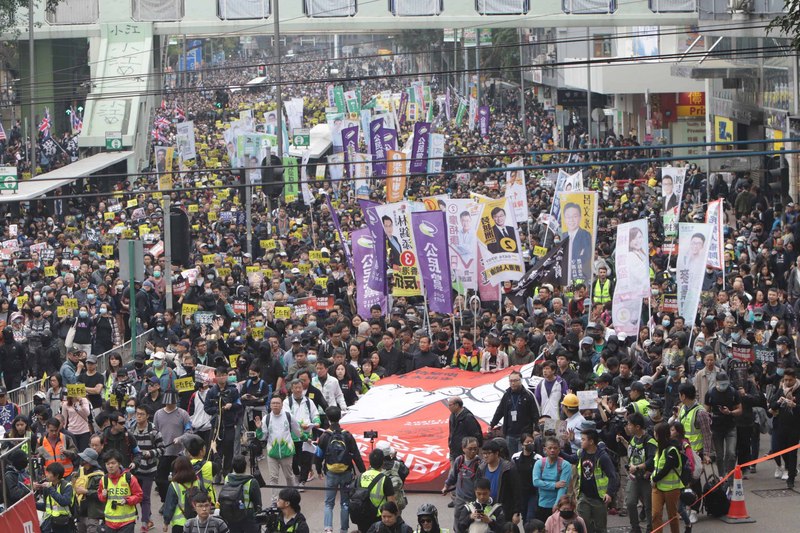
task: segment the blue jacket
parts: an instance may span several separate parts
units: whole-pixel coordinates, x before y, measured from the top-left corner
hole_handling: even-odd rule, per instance
[[[532,472],[532,481],[534,486],[538,488],[539,494],[538,506],[543,508],[550,509],[557,503],[560,498],[566,494],[569,487],[572,475],[572,467],[569,462],[559,457],[554,464],[550,464],[549,460],[545,457],[535,463]],[[555,485],[557,481],[565,481],[565,486],[561,488],[556,488]],[[561,471],[559,475],[559,462]]]

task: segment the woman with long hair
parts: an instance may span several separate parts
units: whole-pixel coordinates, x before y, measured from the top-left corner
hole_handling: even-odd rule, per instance
[[[72,435],[78,450],[84,450],[89,446],[89,442],[92,431],[92,426],[89,420],[92,408],[90,403],[86,397],[80,398],[67,395],[61,402],[61,413],[64,420],[64,424],[63,428]]]
[[[578,524],[582,531],[586,532],[586,526],[584,521],[576,512],[577,505],[573,498],[568,495],[564,495],[558,501],[556,505],[555,510],[548,518],[545,524],[545,533],[563,533],[568,526],[574,523]]]
[[[58,415],[61,411],[61,402],[66,393],[61,374],[57,372],[49,376],[48,380],[50,387],[46,390],[47,401],[53,416]]]
[[[183,533],[185,524],[187,519],[184,506],[187,499],[184,494],[195,486],[200,491],[198,479],[191,462],[189,458],[185,456],[179,456],[172,462],[172,477],[167,490],[162,512],[164,524],[168,524],[172,533]]]
[[[36,435],[32,430],[29,419],[23,415],[19,415],[13,419],[10,430],[5,436],[6,439],[18,439],[23,438],[27,439],[20,449],[29,455],[37,448],[36,443],[37,439]],[[2,449],[10,449],[18,443],[16,442],[4,441],[0,440],[2,444]]]
[[[335,363],[332,367],[330,372],[337,380],[342,391],[347,407],[352,406],[357,400],[357,392],[352,379],[348,377],[347,370],[344,363]]]
[[[654,464],[654,471],[651,477],[652,489],[652,521],[653,529],[659,529],[663,522],[663,509],[666,505],[667,513],[667,518],[670,522],[671,533],[680,533],[680,525],[678,520],[673,520],[678,514],[678,506],[681,492],[684,487],[680,477],[682,467],[680,450],[680,443],[671,438],[669,425],[665,422],[661,422],[654,427],[654,437],[657,443],[657,449]]]

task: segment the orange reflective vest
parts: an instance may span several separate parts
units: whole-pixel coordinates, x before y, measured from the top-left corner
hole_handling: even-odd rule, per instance
[[[65,472],[64,475],[65,478],[72,474],[74,468],[70,459],[65,456],[64,451],[66,444],[66,439],[63,434],[59,434],[59,440],[54,449],[48,438],[46,436],[41,438],[40,446],[43,450],[43,457],[45,461],[45,468],[49,465],[55,462],[61,463],[64,467]]]

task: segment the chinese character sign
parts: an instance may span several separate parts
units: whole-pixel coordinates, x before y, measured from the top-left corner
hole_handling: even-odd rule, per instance
[[[387,256],[387,270],[391,270],[389,287],[393,296],[414,296],[421,295],[421,279],[418,265],[417,252],[411,227],[411,203],[404,201],[374,207],[376,212],[380,219],[386,241]]]
[[[527,222],[529,217],[525,177],[525,171],[521,169],[524,165],[523,160],[518,160],[513,162],[509,165],[509,169],[506,173],[506,187],[505,196],[509,203],[510,207],[514,212],[517,224]]]
[[[425,293],[430,311],[445,314],[453,312],[451,279],[448,254],[447,235],[444,211],[436,211],[413,212],[411,216],[415,241],[419,255],[419,264]]]
[[[374,276],[374,270],[382,270],[383,266],[378,261],[376,251],[380,246],[379,241],[375,240],[368,229],[363,229],[352,232],[352,244],[353,262],[356,285],[356,297],[358,312],[361,316],[370,316],[370,308],[374,305],[379,305],[383,308],[387,307],[385,291],[371,289],[369,285],[370,276]]]
[[[679,250],[676,270],[678,294],[678,309],[680,316],[684,317],[688,324],[693,324],[697,313],[705,270],[706,266],[712,228],[711,224],[699,223],[679,223]]]
[[[723,206],[723,199],[718,199],[708,203],[708,205],[705,222],[712,226],[707,262],[707,266],[714,269],[722,269],[724,264],[723,245],[724,241],[722,228]]]
[[[450,252],[450,263],[454,288],[463,295],[467,289],[477,290],[477,231],[481,216],[482,207],[476,202],[469,199],[448,199],[444,201],[445,207],[448,245]]]
[[[506,198],[485,200],[481,197],[481,204],[482,210],[477,233],[483,269],[484,280],[495,286],[504,281],[515,281],[521,278],[524,272],[524,267],[514,211],[510,209]]]
[[[617,246],[615,252],[616,275],[617,281],[613,296],[612,315],[615,330],[634,336],[638,334],[643,298],[648,296],[650,290],[649,280],[648,230],[646,218],[617,226]]]
[[[686,168],[664,167],[661,170],[662,179],[661,186],[661,190],[663,205],[663,217],[664,233],[665,237],[673,237],[677,235],[677,227],[680,211]]]
[[[581,282],[591,287],[597,220],[597,192],[564,192],[559,194],[560,212],[560,225],[563,239],[569,238],[568,249],[568,266],[567,279],[569,285]]]

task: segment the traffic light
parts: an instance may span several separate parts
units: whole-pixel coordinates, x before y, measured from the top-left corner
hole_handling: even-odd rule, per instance
[[[257,73],[258,77],[266,77],[266,65],[259,65],[257,68]]]
[[[767,184],[777,198],[781,198],[789,193],[789,173],[788,162],[783,154],[779,153],[771,156],[767,156],[765,161]]]
[[[277,155],[273,154],[262,160],[261,166],[266,168],[261,168],[262,182],[262,190],[267,197],[278,198],[283,192],[284,184],[283,179],[284,169],[282,161]]]

